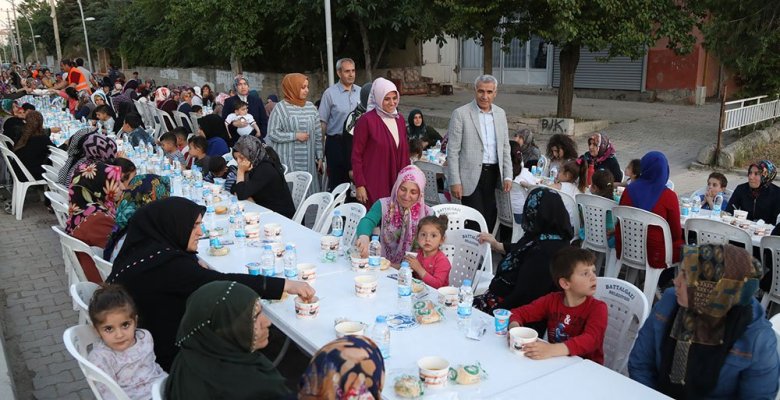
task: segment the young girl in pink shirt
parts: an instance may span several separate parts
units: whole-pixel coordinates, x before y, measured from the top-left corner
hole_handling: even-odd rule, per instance
[[[434,288],[438,288],[449,285],[449,275],[451,268],[450,260],[438,249],[445,240],[445,233],[448,223],[448,219],[446,215],[438,216],[426,216],[419,221],[416,239],[419,249],[416,257],[406,254],[405,259],[409,264],[415,275],[425,283]]]

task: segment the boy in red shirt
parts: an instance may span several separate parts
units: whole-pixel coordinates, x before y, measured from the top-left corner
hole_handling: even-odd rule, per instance
[[[576,247],[570,246],[560,249],[552,261],[550,267],[552,278],[563,291],[551,293],[541,297],[529,304],[511,310],[510,329],[524,324],[547,320],[548,342],[540,341],[524,345],[525,355],[532,359],[544,359],[552,357],[574,355],[589,359],[600,364],[604,363],[603,342],[608,319],[606,303],[593,298],[596,288],[595,256],[591,252]]]

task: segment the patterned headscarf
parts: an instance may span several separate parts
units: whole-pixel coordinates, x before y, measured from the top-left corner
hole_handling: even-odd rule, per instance
[[[376,109],[380,116],[391,118],[397,118],[399,115],[397,108],[392,113],[388,113],[383,110],[381,104],[387,93],[395,91],[398,95],[400,104],[400,93],[394,83],[382,77],[375,79],[372,85],[368,103],[367,112]]]
[[[406,252],[412,250],[419,221],[426,216],[434,214],[432,209],[424,203],[424,194],[426,182],[423,172],[417,166],[411,165],[405,167],[399,172],[389,197],[383,198],[379,200],[382,207],[382,220],[380,232],[380,237],[385,257],[393,263],[401,262]],[[398,191],[401,185],[406,182],[415,183],[419,189],[419,199],[408,209],[403,209],[398,200]]]
[[[384,383],[385,371],[383,358],[379,349],[372,340],[364,336],[357,336],[349,335],[339,339],[335,340],[322,347],[313,357],[300,380],[298,399],[303,400],[379,400]]]
[[[243,75],[241,74],[235,76],[233,81],[232,88],[236,93],[238,93],[237,89],[238,83],[242,80],[244,80],[247,84],[250,87],[248,79]]]
[[[95,132],[94,128],[83,128],[71,136],[68,142],[67,155],[67,159],[63,167],[59,172],[58,177],[58,184],[67,185],[69,177],[71,176],[76,163],[83,157],[83,147],[84,141],[88,135]]]
[[[154,93],[154,99],[157,106],[159,108],[161,104],[171,96],[171,92],[168,88],[164,87],[159,87]]]
[[[306,99],[300,99],[300,91],[304,84],[308,79],[306,75],[298,73],[292,73],[284,76],[282,83],[282,87],[285,101],[295,106],[302,107],[306,105]]]
[[[83,159],[79,160],[76,164],[73,174],[83,165],[99,162],[109,162],[116,158],[117,150],[118,149],[116,143],[113,139],[101,134],[88,135],[83,143],[82,148]],[[71,185],[72,175],[67,183],[69,187],[70,183]]]
[[[250,135],[246,136],[242,136],[236,143],[233,150],[236,151],[246,158],[251,161],[253,167],[255,167],[266,158],[266,151],[261,141],[257,137]]]
[[[748,168],[748,173],[750,173],[750,170],[754,167],[758,168],[760,176],[760,184],[759,188],[752,190],[754,197],[757,197],[763,189],[769,186],[775,178],[777,173],[775,165],[771,161],[767,160],[762,160],[752,164]]]
[[[740,337],[752,318],[752,309],[749,308],[763,272],[760,263],[756,260],[744,249],[729,244],[717,245],[685,246],[680,270],[685,273],[687,289],[688,307],[679,307],[671,329],[670,337],[676,340],[669,376],[670,381],[675,384],[708,387],[717,382],[717,377],[723,362],[734,341]],[[694,365],[696,371],[688,374],[689,356],[699,361],[706,356],[711,357],[707,365]],[[729,319],[731,310],[741,306],[745,311]]]
[[[113,218],[116,211],[116,205],[120,198],[122,192],[121,187],[121,167],[99,162],[92,162],[78,165],[69,190],[69,215],[66,225],[66,232],[72,234],[76,228],[94,214],[101,211]]]
[[[609,139],[606,134],[600,133],[593,133],[588,140],[588,144],[594,143],[598,148],[598,152],[595,158],[589,153],[591,152],[586,152],[585,157],[587,161],[593,160],[599,164],[603,162],[607,159],[615,155],[615,150]]]

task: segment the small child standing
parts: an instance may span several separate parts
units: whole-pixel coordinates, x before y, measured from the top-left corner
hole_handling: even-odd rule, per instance
[[[707,182],[707,190],[704,195],[700,195],[701,205],[702,203],[701,209],[710,210],[713,208],[714,201],[717,195],[723,196],[723,203],[722,207],[725,208],[725,206],[728,202],[725,191],[728,182],[726,176],[718,172],[714,172],[709,175]]]
[[[175,133],[171,132],[166,132],[160,137],[159,141],[162,148],[164,152],[165,157],[171,161],[179,161],[180,165],[184,165],[186,161],[183,155],[179,150],[177,146],[177,138]],[[175,128],[178,129],[183,129],[181,128]]]
[[[229,192],[236,181],[237,173],[237,167],[234,165],[228,166],[226,160],[222,157],[211,157],[209,163],[209,172],[204,176],[204,180],[213,184],[215,178],[221,178],[225,180],[223,186],[226,191]]]
[[[96,290],[89,304],[89,314],[91,322],[101,339],[87,355],[87,359],[117,382],[117,383],[131,399],[147,399],[151,397],[152,386],[155,381],[167,375],[156,362],[152,335],[144,329],[137,329],[137,312],[133,301],[129,294],[119,285],[108,285]],[[98,382],[98,389],[104,399],[114,398],[108,388]]]
[[[538,360],[559,356],[580,356],[591,360],[600,364],[604,363],[603,343],[608,320],[606,303],[593,298],[596,288],[595,256],[588,251],[577,247],[569,246],[559,250],[554,257],[550,266],[551,273],[555,282],[563,291],[550,293],[526,305],[511,310],[509,329],[526,324],[546,320],[549,343],[540,341],[524,345],[523,349],[527,357]]]
[[[409,255],[405,255],[405,261],[409,262],[410,267],[416,276],[428,285],[434,288],[438,288],[449,285],[449,274],[451,269],[451,265],[445,254],[439,249],[445,239],[445,233],[447,229],[448,219],[445,214],[441,216],[426,216],[419,221],[417,228],[416,242],[420,249],[419,249],[416,257]]]
[[[509,143],[513,170],[514,182],[519,184],[522,188],[519,190],[511,190],[510,195],[511,205],[515,223],[522,224],[522,213],[529,189],[536,185],[536,180],[529,170],[523,166],[521,146],[512,139]]]
[[[242,121],[247,123],[244,127],[236,127],[237,131],[240,136],[246,136],[252,134],[257,137],[261,137],[260,129],[253,117],[248,111],[248,104],[238,99],[235,103],[235,111],[227,116],[225,122],[229,125],[236,121]]]

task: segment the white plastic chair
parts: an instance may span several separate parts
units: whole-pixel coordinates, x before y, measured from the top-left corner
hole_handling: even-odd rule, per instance
[[[57,176],[48,172],[44,172],[43,176],[43,180],[45,181],[48,186],[50,191],[57,193],[65,199],[66,199],[65,203],[67,206],[68,202],[67,200],[69,197],[69,191],[64,185],[57,183]]]
[[[7,148],[11,149],[14,147],[14,143],[12,139],[4,134],[0,134],[0,146],[3,146]]]
[[[54,167],[56,166],[46,164],[42,164],[42,168],[43,168],[45,173],[46,172],[53,174],[55,176],[57,176],[60,170],[60,168]]]
[[[187,129],[192,129],[189,118],[187,115],[182,112],[178,111],[173,111],[173,119],[175,120],[176,124],[177,127],[181,127]]]
[[[192,125],[193,131],[195,133],[197,133],[199,129],[199,125],[197,119],[198,121],[199,116],[198,114],[194,112],[190,112],[189,115],[190,121]]]
[[[549,188],[559,194],[570,217],[570,222],[572,226],[575,235],[579,232],[580,226],[580,219],[579,210],[575,198],[568,194],[553,188]]]
[[[741,244],[748,252],[752,251],[752,239],[749,233],[737,227],[721,221],[705,218],[688,218],[685,222],[684,229],[685,241],[688,242],[689,238],[689,233],[692,232],[696,234],[696,240],[695,244],[701,245],[706,244],[727,244],[734,242]]]
[[[73,301],[76,305],[79,313],[79,325],[91,325],[91,320],[89,317],[89,305],[92,297],[95,291],[100,288],[100,285],[90,282],[78,282],[70,285],[70,294]]]
[[[51,155],[52,154],[62,157],[67,158],[67,153],[66,151],[54,146],[50,146],[52,145],[48,146]]]
[[[480,232],[490,232],[486,222],[484,216],[476,210],[468,206],[457,204],[439,204],[431,207],[437,216],[443,215],[447,215],[448,219],[448,230],[465,229],[466,221],[473,221],[479,223]]]
[[[604,366],[627,376],[627,365],[630,354],[639,331],[649,314],[650,308],[647,298],[643,294],[641,290],[632,284],[616,278],[600,277],[597,280],[597,288],[594,297],[606,303],[608,308],[608,322],[603,344],[604,352]]]
[[[350,182],[340,184],[333,189],[332,193],[334,197],[334,203],[333,207],[336,207],[345,203],[350,187]]]
[[[707,191],[707,187],[706,186],[697,190],[690,195],[693,197],[699,197],[705,195]],[[733,190],[728,188],[723,190],[724,196],[724,203],[725,205],[733,194]]]
[[[330,231],[334,214],[337,210],[345,220],[343,226],[343,230],[342,243],[349,243],[350,245],[354,243],[357,226],[366,213],[366,209],[361,203],[346,203],[335,208],[328,213],[322,221],[319,231],[322,235],[327,235]]]
[[[764,294],[761,302],[763,307],[768,310],[770,303],[780,304],[780,236],[766,236],[761,238],[760,246],[761,250],[761,257],[762,265],[767,269],[771,263],[772,266],[772,278],[770,290]],[[768,260],[767,258],[767,252],[771,253]]]
[[[330,210],[331,206],[333,203],[333,194],[326,192],[322,192],[318,193],[314,193],[305,200],[297,210],[292,220],[297,223],[302,224],[308,209],[312,206],[316,206],[317,210],[315,220],[313,226],[315,229],[321,225],[323,215]]]
[[[100,393],[96,386],[96,383],[104,384],[117,400],[131,400],[128,396],[116,382],[103,371],[89,361],[88,362],[87,356],[95,344],[101,341],[101,340],[94,328],[88,325],[81,325],[68,328],[63,335],[63,339],[66,349],[77,362],[95,396],[98,400],[102,400]]]
[[[167,128],[170,126],[175,128],[176,125],[171,115],[164,111],[160,109],[156,109],[160,119],[163,122],[160,127],[160,135],[168,132],[172,129]]]
[[[59,236],[63,254],[63,258],[68,276],[68,285],[80,282],[88,282],[78,257],[76,253],[84,253],[91,257],[93,252],[92,248],[80,240],[69,235],[63,230],[56,226],[51,227]],[[74,301],[74,310],[77,309]]]
[[[673,191],[674,191],[675,187],[675,185],[673,181],[671,180],[667,180],[666,187]]]
[[[66,199],[59,193],[51,191],[47,191],[43,193],[45,197],[50,200],[52,209],[53,209],[56,217],[61,228],[65,228],[68,216],[68,203]]]
[[[521,224],[515,222],[514,215],[512,215],[512,237],[511,242],[516,243],[523,237],[524,231]],[[517,182],[512,182],[512,188],[510,194],[510,200],[511,198],[511,193],[519,191],[524,191],[527,196],[528,191]],[[522,210],[516,210],[519,211],[522,213]],[[515,211],[513,209],[513,214]]]
[[[441,251],[446,255],[450,262],[452,267],[449,277],[449,285],[457,287],[461,286],[464,280],[469,279],[472,281],[472,288],[476,288],[480,281],[486,280],[489,282],[485,276],[485,272],[492,277],[492,266],[488,264],[490,248],[488,243],[479,244],[479,233],[468,229],[449,230],[446,234],[446,239],[444,243],[441,247]],[[478,277],[477,275],[479,271],[483,271]]]
[[[165,400],[165,391],[167,376],[162,378],[161,378],[154,382],[152,388],[152,400]]]
[[[610,270],[616,259],[616,252],[614,248],[610,248],[608,244],[608,238],[606,226],[607,220],[607,212],[612,210],[618,204],[612,200],[600,196],[589,194],[577,194],[575,198],[583,217],[585,238],[582,242],[581,248],[604,254],[604,271]]]
[[[619,221],[622,249],[621,258],[617,260],[614,267],[606,271],[605,276],[616,279],[623,265],[630,267],[626,277],[635,281],[637,271],[642,270],[646,272],[643,290],[649,304],[652,304],[660,276],[664,268],[650,268],[647,257],[647,245],[648,227],[652,225],[661,227],[665,249],[665,263],[667,268],[672,266],[672,242],[670,229],[666,220],[656,214],[637,208],[626,206],[616,206],[613,210],[613,217]]]
[[[51,152],[48,157],[53,162],[65,165],[64,164],[67,159],[67,155],[64,155],[60,153],[57,153]]]
[[[303,171],[293,171],[285,174],[285,179],[288,184],[292,184],[291,193],[295,208],[297,210],[307,194],[313,178],[309,172]]]
[[[423,173],[426,181],[425,185],[424,196],[425,203],[430,206],[441,204],[441,202],[438,191],[437,180],[437,175],[444,175],[444,168],[437,164],[425,161],[417,161],[413,164],[418,167]]]
[[[12,211],[15,215],[17,220],[21,220],[23,211],[24,202],[28,189],[35,186],[42,186],[48,184],[44,179],[36,180],[12,150],[4,147],[0,147],[1,152],[8,170],[11,175],[13,181],[12,198]],[[14,162],[26,179],[26,182],[22,182],[18,176],[15,168],[12,167]]]
[[[98,254],[94,254],[94,250],[92,256],[92,257],[96,267],[103,281],[105,281],[112,271],[113,265],[110,261],[103,259],[102,255]]]
[[[497,188],[495,192],[497,211],[497,217],[495,225],[492,232],[494,236],[497,236],[501,225],[512,228],[514,224],[514,217],[510,195],[511,194]]]
[[[54,156],[53,158],[50,154],[49,159],[51,161],[51,165],[58,170],[64,168],[65,163],[66,159],[59,158],[59,156]]]
[[[289,169],[287,165],[285,164],[281,164],[281,165],[283,169],[283,174],[285,174],[286,175]]]

